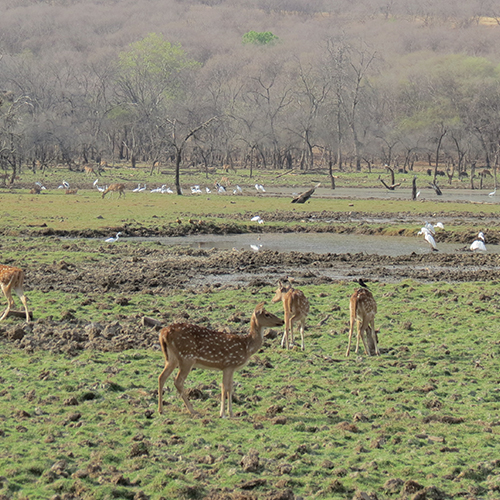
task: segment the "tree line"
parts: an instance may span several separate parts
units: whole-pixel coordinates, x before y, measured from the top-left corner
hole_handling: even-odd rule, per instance
[[[264,9],[254,6],[246,27],[261,26],[262,30],[234,31],[235,20],[226,22],[231,45],[214,38],[209,44],[199,34],[197,47],[185,36],[194,30],[177,26],[177,37],[156,31],[130,35],[132,42],[111,45],[109,33],[103,36],[104,47],[89,44],[81,47],[73,40],[64,54],[25,48],[7,30],[0,42],[0,171],[12,181],[22,168],[43,169],[59,162],[74,170],[88,164],[126,160],[134,166],[139,162],[155,166],[166,163],[175,165],[177,190],[180,165],[195,165],[208,172],[215,166],[273,169],[310,169],[328,167],[333,185],[333,170],[370,168],[376,162],[410,171],[415,161],[425,159],[436,175],[439,167],[460,175],[468,169],[497,167],[500,142],[500,75],[495,43],[500,31],[493,7],[459,4],[452,19],[441,12],[405,11],[390,2],[377,2],[370,18],[347,18],[348,4],[338,13],[325,0],[319,13],[271,9],[272,30],[260,15]],[[177,15],[177,23],[198,4],[219,23],[222,13],[237,12],[238,2],[188,2]],[[449,47],[448,34],[467,36],[474,47],[483,39],[482,49],[464,50],[461,45]],[[433,51],[422,42],[429,34],[440,34]],[[81,8],[86,2],[68,1],[53,9]],[[386,32],[398,35],[399,48],[392,45]],[[457,11],[463,16],[463,26],[457,26]],[[118,21],[109,13],[108,25]],[[268,1],[267,7],[284,3]]]

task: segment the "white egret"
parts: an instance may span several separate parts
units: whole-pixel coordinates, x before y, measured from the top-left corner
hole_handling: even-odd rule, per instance
[[[202,192],[199,185],[194,185],[196,186],[192,186],[191,189],[192,194],[201,194]]]
[[[440,222],[435,223],[437,224],[432,224],[426,221],[425,222],[425,226],[424,226],[431,234],[435,234],[435,228],[444,229],[444,224]]]
[[[240,193],[241,195],[242,191],[242,188],[238,185],[236,185],[236,187],[233,192],[233,194],[237,194]]]
[[[208,187],[204,188],[206,189],[206,193],[209,194],[211,194],[211,189]]]
[[[165,191],[165,192],[169,194],[173,194],[173,190],[169,187],[167,187]]]
[[[253,244],[251,245],[250,246],[250,247],[253,251],[258,252],[262,246],[262,244],[257,245]]]
[[[258,222],[260,224],[264,223],[264,220],[258,215],[251,218],[252,223],[253,222]]]
[[[122,233],[120,232],[118,232],[115,237],[111,237],[105,240],[106,243],[113,243],[117,241],[118,241],[119,237]]]
[[[140,182],[136,188],[131,191],[133,192],[137,192],[141,189],[141,185]]]
[[[266,191],[262,184],[257,184],[259,183],[255,184],[255,187],[257,191],[262,192],[266,192]]]
[[[488,196],[492,197],[495,196],[496,192],[496,186],[494,190],[494,191],[489,193]]]
[[[432,234],[435,234],[435,230],[433,225],[430,223],[426,221],[425,222],[424,228]]]
[[[93,182],[93,186],[96,187],[98,183],[99,179],[97,179]]]
[[[474,240],[469,249],[474,252],[476,251],[479,252],[486,252],[487,250],[485,244],[485,239],[484,234],[483,232],[479,232],[477,237],[475,241]]]
[[[438,251],[434,238],[430,230],[426,227],[422,227],[420,231],[419,230],[418,235],[424,235],[425,240],[427,241],[433,251]]]
[[[141,192],[145,191],[147,186],[146,185],[145,183],[144,186],[137,191]]]

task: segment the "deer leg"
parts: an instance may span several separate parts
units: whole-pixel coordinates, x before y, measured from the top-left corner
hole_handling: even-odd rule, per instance
[[[7,307],[6,309],[0,318],[0,322],[1,321],[6,318],[14,304],[10,290],[7,288],[2,288],[2,290],[4,294],[7,299]]]
[[[357,343],[356,352],[358,352],[359,340],[360,336],[365,350],[365,354],[372,356],[371,352],[367,343],[367,337],[368,333],[369,323],[367,319],[363,319],[363,321],[357,324],[361,326],[358,329],[358,336]]]
[[[29,324],[30,318],[27,305],[27,300],[24,294],[24,290],[20,288],[16,288],[15,290],[21,301],[24,307],[26,315],[26,320]]]
[[[231,369],[227,369],[223,371],[222,391],[221,400],[221,408],[220,417],[225,419],[225,400],[227,397],[228,405],[228,413],[230,418],[233,418],[232,403],[233,377],[234,370]]]
[[[377,337],[374,326],[374,318],[370,323],[370,327],[369,325],[371,335],[375,350],[375,354],[379,356],[380,356],[380,352],[378,346]]]
[[[284,317],[285,325],[285,329],[281,344],[282,349],[286,344],[286,348],[288,351],[289,347],[289,337],[290,323],[290,319],[289,314],[285,313],[285,319]]]
[[[290,346],[293,346],[294,344],[293,331],[293,327],[295,319],[293,316],[290,320],[289,335],[289,342]]]
[[[158,412],[161,414],[163,411],[163,388],[166,380],[178,365],[177,360],[173,359],[171,355],[170,359],[172,360],[166,362],[164,369],[159,376],[158,381],[158,402],[159,400]]]
[[[300,325],[301,343],[301,349],[304,350],[305,348],[304,340],[304,336],[305,320],[302,320]]]
[[[351,317],[350,326],[349,336],[348,343],[348,347],[345,355],[348,356],[349,356],[350,352],[350,349],[352,338],[354,327],[354,317]]]
[[[176,388],[184,402],[184,403],[191,415],[196,415],[198,414],[194,409],[187,396],[184,390],[184,383],[194,364],[194,362],[187,363],[179,363],[179,371],[175,379],[174,384]]]

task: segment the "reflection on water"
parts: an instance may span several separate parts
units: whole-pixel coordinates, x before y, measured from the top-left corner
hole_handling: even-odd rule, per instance
[[[264,234],[211,235],[199,235],[179,237],[148,238],[148,241],[154,240],[166,245],[180,245],[203,249],[226,249],[251,250],[252,246],[261,250],[269,250],[283,252],[305,252],[342,254],[363,252],[369,254],[388,255],[392,256],[407,255],[413,252],[421,254],[430,252],[430,247],[421,236],[409,237],[396,237],[316,233],[266,233]],[[457,243],[438,243],[438,250],[444,253],[454,253],[462,251],[465,246]],[[499,248],[495,245],[487,245],[488,253],[499,253]]]

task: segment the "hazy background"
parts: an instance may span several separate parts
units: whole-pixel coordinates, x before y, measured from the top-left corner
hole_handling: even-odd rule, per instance
[[[473,166],[496,166],[500,132],[500,8],[497,1],[445,1],[330,0],[130,1],[11,1],[0,1],[0,168],[10,174],[26,165],[34,169],[62,162],[75,169],[81,164],[105,161],[160,162],[179,161],[208,168],[226,163],[261,168],[310,168],[332,165],[336,168],[361,168],[379,162],[411,169],[415,161],[424,159],[436,167],[438,162],[457,173]],[[276,38],[270,43],[243,43],[245,33],[271,32]]]

